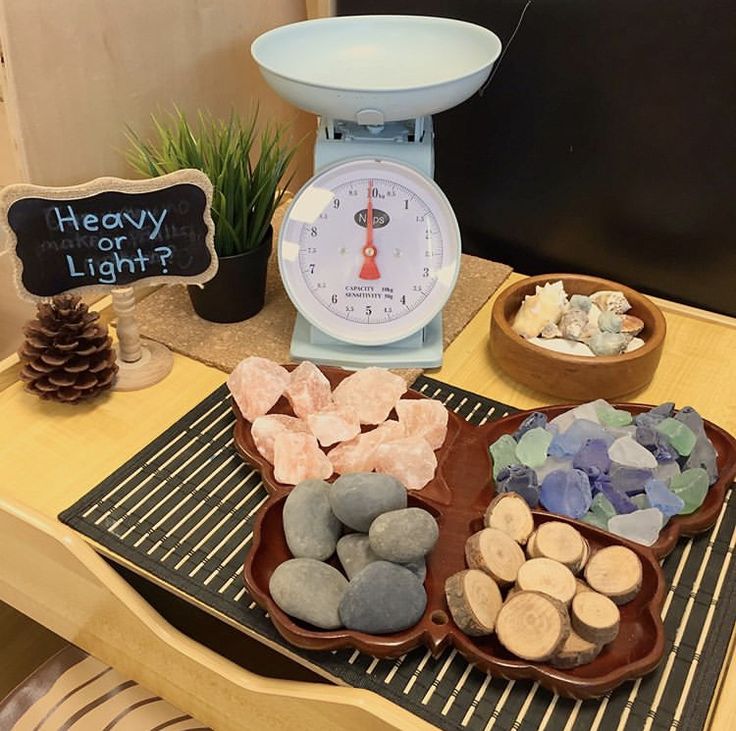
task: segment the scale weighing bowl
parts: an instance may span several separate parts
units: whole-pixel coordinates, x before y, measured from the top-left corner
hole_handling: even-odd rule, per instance
[[[379,124],[431,115],[453,107],[470,97],[483,85],[501,51],[501,41],[490,30],[474,24],[452,19],[417,16],[385,15],[367,15],[327,18],[300,22],[279,27],[258,37],[251,46],[251,53],[267,82],[281,96],[300,108],[328,118],[367,124]]]

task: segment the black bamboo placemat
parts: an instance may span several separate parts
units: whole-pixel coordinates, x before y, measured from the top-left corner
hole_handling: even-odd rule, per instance
[[[226,388],[222,386],[60,516],[61,520],[119,556],[216,612],[247,632],[286,648],[317,672],[348,685],[372,690],[443,729],[518,731],[660,730],[677,728],[692,731],[703,728],[736,616],[736,579],[732,552],[736,541],[736,507],[730,490],[716,526],[704,536],[682,541],[663,565],[669,588],[663,611],[667,643],[661,666],[645,678],[623,685],[601,700],[580,702],[562,698],[529,681],[504,681],[477,670],[451,648],[435,659],[421,647],[396,660],[379,660],[356,651],[308,652],[286,645],[266,617],[245,592],[241,576],[244,557],[249,549],[255,515],[268,496],[257,472],[239,458],[232,441],[233,420]],[[423,376],[412,387],[439,401],[476,425],[501,417],[515,409]]]

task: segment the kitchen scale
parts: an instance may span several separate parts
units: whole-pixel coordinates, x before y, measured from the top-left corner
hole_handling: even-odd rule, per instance
[[[457,220],[447,198],[434,181],[432,114],[451,108],[470,97],[483,85],[502,49],[497,35],[482,27],[461,21],[433,17],[372,15],[328,18],[286,25],[265,33],[254,41],[250,50],[268,84],[287,101],[319,116],[314,155],[315,176],[298,191],[282,222],[278,244],[278,262],[284,285],[298,312],[291,343],[291,358],[341,366],[434,367],[441,365],[443,351],[442,310],[457,280],[462,244]]]

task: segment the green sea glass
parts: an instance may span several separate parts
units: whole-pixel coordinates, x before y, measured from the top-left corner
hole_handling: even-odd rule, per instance
[[[616,515],[617,513],[613,505],[606,497],[603,493],[599,492],[594,497],[591,505],[590,512],[602,521],[607,524],[608,519]]]
[[[641,494],[630,497],[631,501],[636,505],[638,509],[642,510],[647,509],[652,507],[646,494]]]
[[[687,456],[691,453],[697,440],[696,434],[685,424],[673,418],[668,417],[655,426],[656,430],[666,436],[672,445],[680,455]]]
[[[608,523],[607,519],[603,518],[598,514],[591,512],[587,512],[580,520],[594,526],[604,530],[608,530]]]
[[[699,467],[686,470],[680,474],[672,477],[669,487],[672,492],[684,501],[684,505],[679,514],[684,515],[692,513],[700,507],[704,501],[708,491],[708,475],[705,469]]]
[[[597,404],[595,408],[596,414],[601,424],[608,427],[620,427],[627,426],[633,423],[633,418],[631,413],[621,409],[617,409],[608,404]]]
[[[541,467],[545,462],[547,458],[547,451],[553,437],[552,433],[540,427],[536,427],[526,432],[521,438],[516,448],[516,454],[520,463],[532,468]]]
[[[517,443],[511,435],[504,434],[488,447],[493,461],[493,477],[495,479],[500,471],[512,464],[518,464],[519,460],[517,456]]]

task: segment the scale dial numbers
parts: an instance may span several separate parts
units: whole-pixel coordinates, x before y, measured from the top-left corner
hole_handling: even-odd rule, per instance
[[[299,192],[286,215],[279,238],[279,263],[284,284],[293,302],[310,323],[334,338],[357,344],[383,344],[397,341],[421,329],[441,310],[454,284],[459,266],[460,240],[457,222],[446,198],[434,182],[413,169],[392,160],[357,159],[335,165],[319,173]]]
[[[410,190],[390,180],[365,178],[346,183],[334,189],[332,202],[320,213],[317,223],[304,223],[299,240],[299,262],[306,285],[317,300],[334,315],[359,324],[384,323],[400,318],[418,307],[434,288],[443,259],[442,241],[438,224],[428,205]],[[367,199],[370,188],[374,222],[371,245],[365,245],[367,226]],[[375,276],[365,276],[365,264],[371,262]]]

